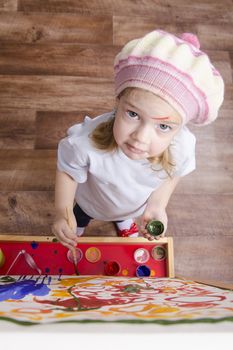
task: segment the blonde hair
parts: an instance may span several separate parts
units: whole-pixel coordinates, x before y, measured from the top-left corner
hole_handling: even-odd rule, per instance
[[[114,117],[109,120],[98,125],[93,131],[90,135],[90,137],[94,145],[97,149],[104,150],[108,152],[115,151],[118,146],[115,140],[113,133],[113,127],[115,119]],[[156,165],[160,165],[163,170],[167,173],[169,177],[172,177],[172,172],[175,165],[173,162],[171,153],[169,147],[160,155],[155,157],[149,157],[148,159],[152,164],[152,168],[155,172],[162,169],[155,169],[153,166]],[[121,98],[123,95],[128,94],[133,90],[138,88],[127,88],[121,92],[117,98]]]

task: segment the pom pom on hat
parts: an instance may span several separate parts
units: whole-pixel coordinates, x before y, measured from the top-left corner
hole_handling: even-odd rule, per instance
[[[200,43],[196,35],[195,35],[191,33],[185,33],[181,34],[180,38],[188,43],[193,45],[194,46],[198,49],[200,49]]]
[[[120,53],[116,56],[114,64],[115,76],[115,87],[117,97],[126,87],[138,87],[152,92],[165,100],[179,112],[183,119],[183,123],[191,122],[198,125],[208,124],[217,118],[219,109],[223,101],[224,91],[224,83],[222,78],[218,71],[214,68],[206,54],[200,50],[200,44],[197,36],[191,33],[184,33],[179,37],[161,30],[156,30],[147,34],[142,38],[133,40],[124,46]]]

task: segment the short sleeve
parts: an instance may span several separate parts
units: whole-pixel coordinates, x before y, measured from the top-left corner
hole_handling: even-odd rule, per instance
[[[90,164],[90,152],[93,153],[93,147],[90,141],[89,135],[95,128],[98,125],[102,122],[106,121],[113,117],[114,112],[109,112],[92,119],[87,115],[82,123],[76,124],[70,127],[67,132],[68,136],[60,141],[58,147],[58,156],[57,167],[59,171],[62,171],[70,175],[73,179],[79,183],[83,183],[87,181],[88,172]]]
[[[177,134],[172,143],[171,147],[172,157],[175,163],[175,169],[173,173],[173,176],[178,176],[182,177],[188,174],[193,171],[196,167],[195,152],[196,139],[194,135],[189,131],[187,127],[183,127],[179,133]]]
[[[88,163],[88,159],[87,155],[85,151],[85,146],[83,147],[81,146],[82,142],[81,137],[80,138],[74,135],[65,138],[60,141],[58,147],[58,154],[57,167],[59,171],[62,171],[70,175],[75,181],[79,183],[83,183],[87,181]]]

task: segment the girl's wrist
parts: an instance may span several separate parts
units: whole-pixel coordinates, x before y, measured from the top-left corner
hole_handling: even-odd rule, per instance
[[[166,212],[166,206],[164,204],[160,203],[159,203],[155,201],[154,203],[152,202],[148,202],[146,208],[146,210],[147,212],[156,213]]]
[[[67,219],[67,211],[66,207],[62,208],[56,208],[55,217],[56,220],[61,219]],[[71,212],[73,212],[73,207],[72,210]],[[70,213],[70,210],[69,211]]]

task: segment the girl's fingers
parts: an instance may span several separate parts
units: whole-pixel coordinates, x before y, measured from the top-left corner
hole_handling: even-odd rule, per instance
[[[166,235],[162,234],[158,236],[153,236],[148,233],[145,233],[143,234],[144,238],[148,239],[150,241],[155,240],[159,240],[159,239],[164,237]]]
[[[61,242],[63,246],[64,246],[70,250],[72,251],[74,248],[74,246],[72,245],[66,244],[68,243]]]
[[[70,246],[68,247],[72,247],[72,248],[76,246],[76,240],[74,240],[69,237],[67,237],[67,233],[63,231],[60,231],[60,233],[59,237],[61,242],[65,245],[66,244]]]
[[[66,237],[71,240],[77,242],[78,239],[75,233],[70,230],[68,231],[67,229],[63,229],[63,232]]]
[[[146,233],[142,236],[145,236],[143,237],[151,241],[154,240],[154,237],[147,233]]]

